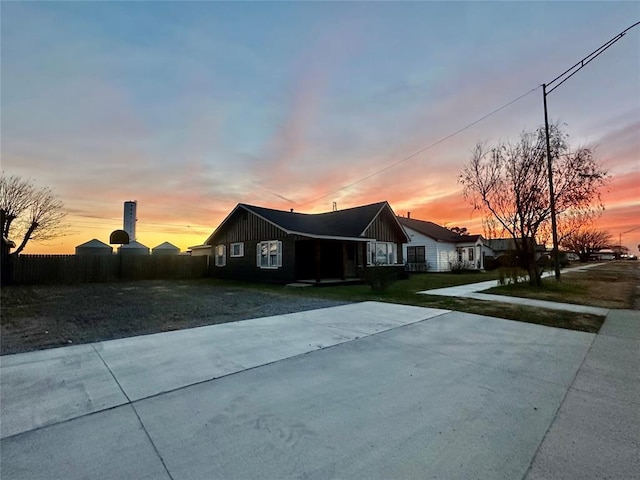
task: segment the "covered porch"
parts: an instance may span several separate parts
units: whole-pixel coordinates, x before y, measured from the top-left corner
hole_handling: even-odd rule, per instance
[[[367,253],[366,245],[367,239],[360,240],[318,239],[303,238],[295,242],[295,273],[296,283],[322,285],[349,283],[355,283],[360,281],[358,271],[366,266],[367,261],[366,257]]]

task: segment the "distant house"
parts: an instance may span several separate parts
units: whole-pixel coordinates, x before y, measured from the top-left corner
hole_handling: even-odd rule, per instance
[[[402,244],[409,240],[387,201],[368,205],[320,214],[307,214],[272,209],[244,204],[238,204],[204,243],[212,248],[213,260],[212,270],[215,276],[226,278],[285,283],[296,281],[315,283],[331,280],[344,280],[358,277],[359,269],[378,264],[399,266],[403,265]],[[206,251],[206,247],[192,247],[192,255]]]
[[[602,249],[590,255],[590,260],[597,261],[606,261],[613,260],[617,257],[616,256],[615,252],[611,249]]]
[[[189,246],[188,249],[187,253],[192,256],[211,256],[213,252],[212,247],[211,245],[208,245],[204,244],[206,245]]]
[[[398,221],[404,228],[410,240],[403,245],[403,253],[408,271],[429,271],[440,272],[449,271],[458,266],[468,269],[484,269],[484,256],[492,254],[481,235],[460,235],[432,222],[404,217],[398,217]]]
[[[516,254],[516,241],[512,238],[500,238],[498,239],[489,239],[485,241],[487,245],[493,253],[491,254],[494,258],[498,258],[504,255]],[[536,260],[544,254],[546,246],[537,244],[533,239],[529,238],[529,242],[533,244],[533,250],[535,253],[535,258]]]

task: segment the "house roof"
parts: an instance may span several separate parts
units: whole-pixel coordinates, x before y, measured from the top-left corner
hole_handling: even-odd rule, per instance
[[[500,238],[498,239],[490,239],[486,240],[489,247],[495,252],[504,252],[514,250],[516,247],[514,238]],[[541,252],[545,252],[545,246],[537,244],[537,242],[533,241],[533,245],[535,250]]]
[[[409,218],[402,217],[398,217],[399,224],[412,229],[422,234],[438,241],[454,243],[475,242],[482,235],[460,235],[432,222]]]
[[[243,209],[252,213],[290,234],[296,234],[318,238],[355,239],[364,240],[364,234],[367,229],[384,208],[388,208],[394,218],[396,218],[387,201],[335,211],[317,214],[309,214],[278,210],[240,203],[235,208],[212,234],[205,243],[210,243],[216,234],[233,214],[239,209]],[[399,223],[398,228],[405,233]]]

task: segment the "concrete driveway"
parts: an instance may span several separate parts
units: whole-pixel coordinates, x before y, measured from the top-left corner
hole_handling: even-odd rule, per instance
[[[597,389],[607,349],[615,348],[605,344],[593,364],[588,363],[596,335],[449,311],[370,302],[305,312],[38,352],[1,357],[1,471],[3,479],[135,479],[430,478],[549,478],[545,472],[557,470],[557,450],[573,427],[571,418],[554,430],[556,419],[562,419],[562,401],[580,402],[590,395],[605,404],[608,393]],[[618,382],[622,386],[617,412],[628,417],[637,401],[637,370]],[[638,332],[633,314],[628,324],[612,330],[632,339]],[[582,390],[573,396],[571,386],[580,379]],[[619,472],[630,472],[634,464],[627,461]],[[626,360],[637,359],[637,351],[628,350]],[[637,415],[628,424],[640,426]],[[589,367],[583,379],[580,374],[587,363]],[[629,430],[627,440],[637,438]]]

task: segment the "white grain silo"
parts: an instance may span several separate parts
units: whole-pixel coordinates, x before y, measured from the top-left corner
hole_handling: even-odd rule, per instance
[[[111,255],[113,252],[113,248],[109,245],[102,242],[97,239],[93,239],[78,246],[77,245],[75,251],[77,255],[87,256],[88,255],[92,256],[99,255]]]
[[[124,202],[123,230],[127,232],[129,236],[129,241],[133,243],[136,239],[137,205],[137,201],[128,201]]]
[[[148,247],[139,242],[135,241],[131,241],[129,244],[125,244],[119,247],[118,248],[118,253],[122,255],[149,255],[150,252]]]
[[[153,248],[152,249],[152,255],[177,255],[180,253],[180,249],[176,246],[168,242],[163,242],[163,243]]]

